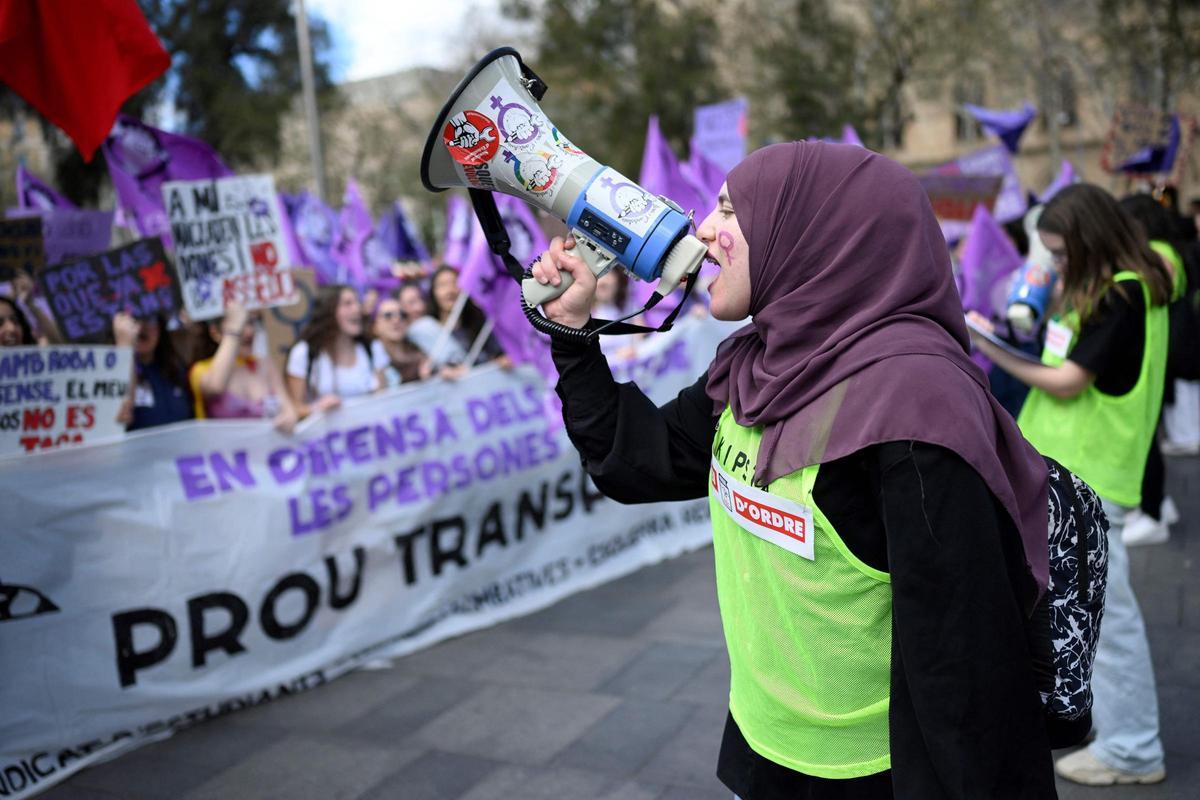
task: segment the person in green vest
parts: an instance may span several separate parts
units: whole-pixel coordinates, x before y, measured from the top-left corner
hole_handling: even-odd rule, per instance
[[[945,243],[926,195],[912,172],[863,147],[794,141],[762,148],[731,170],[714,209],[696,229],[718,274],[709,287],[711,314],[721,320],[754,320],[723,341],[706,373],[662,408],[655,405],[633,384],[616,384],[596,339],[555,338],[552,345],[566,429],[599,490],[626,503],[709,497],[718,599],[730,665],[729,708],[716,767],[718,779],[742,799],[1055,798],[1050,731],[1042,711],[1026,635],[1026,619],[1047,581],[1047,468],[988,390],[987,379],[969,357],[969,342]],[[597,281],[567,243],[557,238],[532,269],[537,280],[554,284],[568,271],[575,282],[543,311],[566,327],[585,327]]]
[[[1061,277],[1058,310],[1049,321],[1041,363],[1024,362],[977,336],[976,346],[995,364],[1032,387],[1017,420],[1023,433],[1038,450],[1063,464],[1090,485],[1101,498],[1109,523],[1108,586],[1093,677],[1095,739],[1089,746],[1056,762],[1058,775],[1088,785],[1151,784],[1165,779],[1153,668],[1141,613],[1131,586],[1123,529],[1129,513],[1140,505],[1144,470],[1161,409],[1167,354],[1167,306],[1173,292],[1172,279],[1160,257],[1150,247],[1142,231],[1111,195],[1094,185],[1076,184],[1061,191],[1047,205],[1037,223],[1040,237],[1053,256]]]

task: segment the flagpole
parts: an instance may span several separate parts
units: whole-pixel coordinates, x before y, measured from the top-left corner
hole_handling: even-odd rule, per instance
[[[430,361],[436,364],[437,360],[457,325],[468,299],[466,292],[461,292],[451,308],[446,320],[429,354]]]
[[[466,364],[469,368],[474,365],[488,338],[491,334],[494,327],[494,321],[490,318],[488,318],[478,334],[469,351],[466,358]]]
[[[320,132],[316,100],[308,21],[304,0],[296,0],[295,12],[296,16],[297,38],[303,96],[309,136],[310,154],[315,181],[315,187],[318,198],[324,203],[327,195],[325,172],[320,137]]]

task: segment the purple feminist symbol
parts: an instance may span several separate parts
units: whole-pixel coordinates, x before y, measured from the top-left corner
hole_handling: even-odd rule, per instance
[[[535,141],[540,133],[540,126],[536,122],[534,114],[526,107],[518,102],[506,103],[498,96],[491,96],[491,108],[499,111],[496,117],[497,123],[504,138],[505,142],[520,146],[526,146]],[[505,120],[510,116],[513,124],[511,130]]]
[[[248,205],[252,213],[258,216],[270,216],[271,211],[268,205],[264,199],[259,197],[255,197],[250,200]]]
[[[646,215],[652,207],[652,202],[642,189],[635,184],[626,181],[615,182],[606,175],[599,180],[600,186],[610,190],[610,202],[612,207],[620,210],[617,219],[636,220]]]

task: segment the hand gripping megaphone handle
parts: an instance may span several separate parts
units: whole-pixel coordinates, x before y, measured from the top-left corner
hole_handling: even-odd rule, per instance
[[[583,260],[593,274],[598,278],[609,270],[616,262],[616,256],[587,239],[581,232],[571,231],[577,244],[572,252]],[[560,296],[573,284],[574,278],[570,273],[559,271],[561,281],[559,285],[539,284],[535,278],[525,278],[522,282],[522,291],[526,304],[533,308]]]

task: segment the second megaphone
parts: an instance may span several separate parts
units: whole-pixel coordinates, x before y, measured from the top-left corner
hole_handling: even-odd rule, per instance
[[[682,280],[697,273],[707,247],[688,232],[690,219],[678,206],[647,191],[613,169],[597,162],[576,146],[549,120],[538,104],[547,87],[524,63],[514,49],[505,47],[489,53],[461,81],[441,111],[425,144],[421,167],[421,181],[430,192],[459,187],[503,192],[520,198],[565,221],[579,245],[577,252],[597,277],[618,263],[639,280],[660,280],[659,299]],[[573,280],[564,272],[560,286],[544,286],[527,277],[521,282],[525,304],[532,308],[561,294]]]

